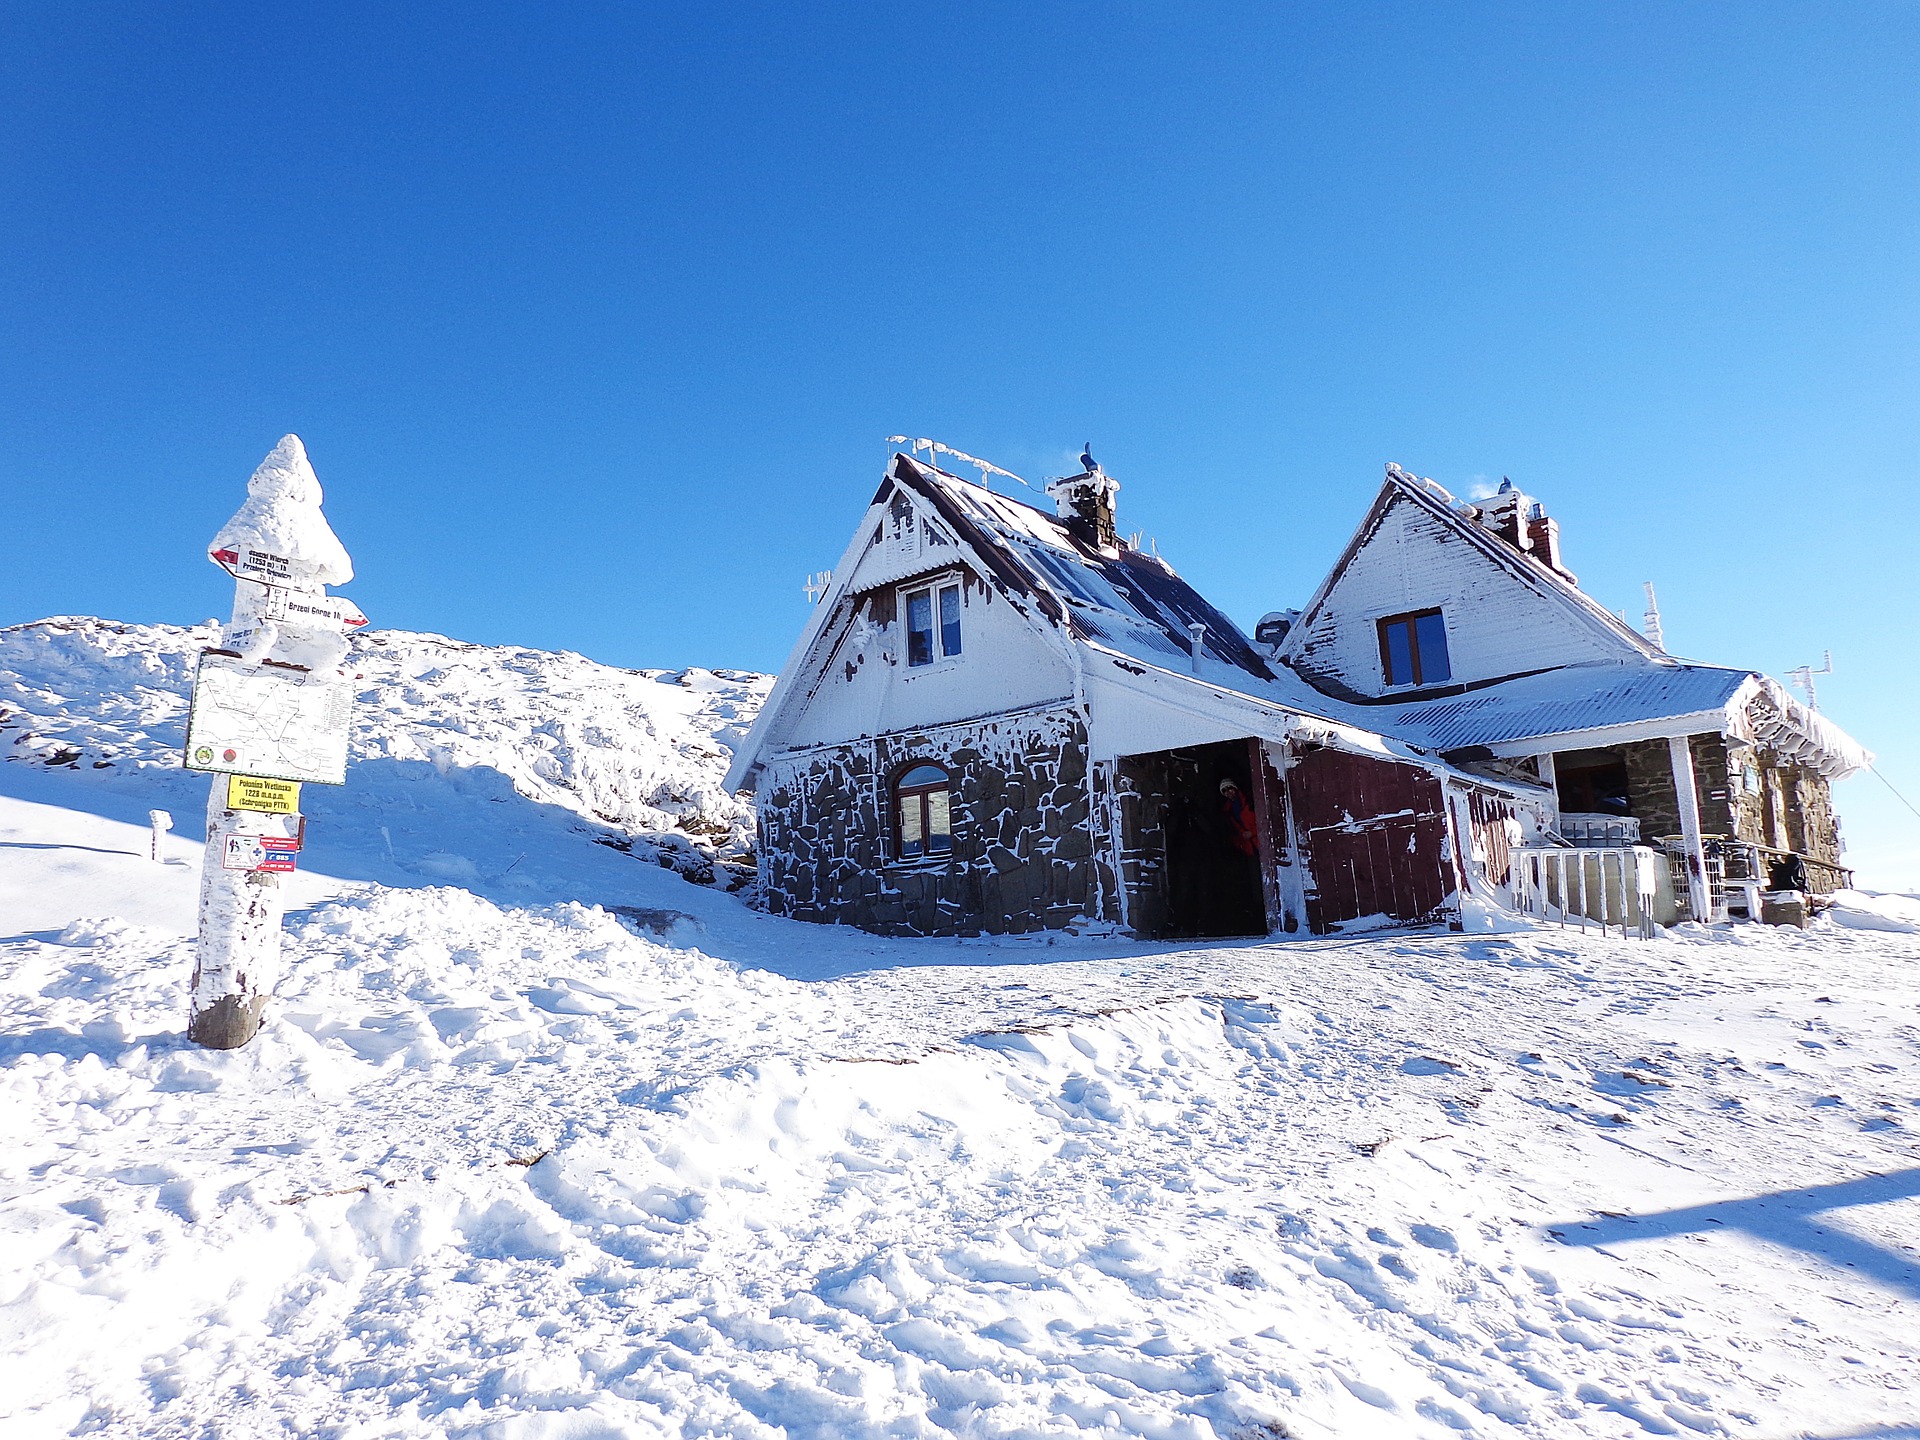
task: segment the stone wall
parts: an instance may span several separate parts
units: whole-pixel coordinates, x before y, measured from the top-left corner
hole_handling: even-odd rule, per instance
[[[759,793],[760,875],[768,907],[774,913],[816,922],[843,923],[890,936],[1014,933],[1062,927],[1082,917],[1114,918],[1114,884],[1091,810],[1085,725],[1070,707],[1057,707],[865,739],[780,758],[769,764]],[[925,762],[941,765],[951,777],[952,852],[945,856],[902,861],[894,853],[890,783],[910,765]]]
[[[1639,819],[1642,842],[1653,843],[1658,837],[1680,834],[1682,830],[1677,791],[1674,784],[1672,759],[1667,740],[1659,739],[1631,743],[1621,747],[1629,784],[1629,805],[1633,816]]]
[[[1831,890],[1847,883],[1841,863],[1838,829],[1829,783],[1822,775],[1759,749],[1729,747],[1721,735],[1707,733],[1689,738],[1704,836],[1730,836],[1755,845],[1798,853],[1808,860],[1810,881],[1816,891]],[[1657,740],[1621,746],[1629,776],[1630,802],[1645,841],[1681,832],[1667,741]],[[1758,780],[1757,789],[1742,782],[1739,773],[1750,763]]]
[[[1760,748],[1735,748],[1730,755],[1729,767],[1740,771],[1750,767],[1754,783],[1729,784],[1728,813],[1730,833],[1750,843],[1798,852],[1808,860],[1810,881],[1817,892],[1838,888],[1850,882],[1843,869],[1838,820],[1833,806],[1830,782],[1818,773]]]

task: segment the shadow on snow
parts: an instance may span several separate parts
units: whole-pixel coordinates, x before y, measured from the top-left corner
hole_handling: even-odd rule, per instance
[[[1920,1261],[1814,1217],[1844,1208],[1874,1205],[1920,1197],[1920,1167],[1840,1182],[1634,1216],[1604,1216],[1588,1221],[1561,1222],[1544,1228],[1565,1244],[1596,1248],[1632,1241],[1732,1230],[1769,1243],[1801,1251],[1832,1266],[1855,1271],[1920,1300]],[[1862,1437],[1920,1435],[1920,1431],[1897,1428],[1893,1430],[1861,1432]]]

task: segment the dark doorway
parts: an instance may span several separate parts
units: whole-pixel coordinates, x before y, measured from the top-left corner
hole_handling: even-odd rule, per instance
[[[1130,901],[1136,932],[1144,938],[1209,938],[1266,935],[1268,928],[1259,846],[1264,818],[1257,814],[1248,742],[1238,740],[1125,757],[1120,771],[1130,787],[1130,801],[1124,823],[1123,846],[1130,874]]]
[[[1629,774],[1623,756],[1589,752],[1580,760],[1556,766],[1556,785],[1559,807],[1563,812],[1627,817],[1632,815]]]

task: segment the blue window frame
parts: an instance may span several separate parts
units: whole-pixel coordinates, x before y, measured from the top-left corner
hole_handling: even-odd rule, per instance
[[[1451,679],[1451,669],[1443,613],[1439,608],[1382,618],[1377,624],[1383,672],[1387,686],[1441,684]]]
[[[962,632],[961,621],[962,595],[960,583],[956,582],[908,591],[905,596],[908,665],[915,668],[930,665],[937,659],[951,659],[962,654]]]

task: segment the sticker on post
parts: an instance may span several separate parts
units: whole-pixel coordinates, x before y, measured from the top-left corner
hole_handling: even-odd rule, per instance
[[[300,783],[257,776],[229,775],[226,809],[290,815],[299,813]]]
[[[227,836],[222,868],[233,871],[283,873],[295,871],[299,843],[297,838],[236,834]]]

